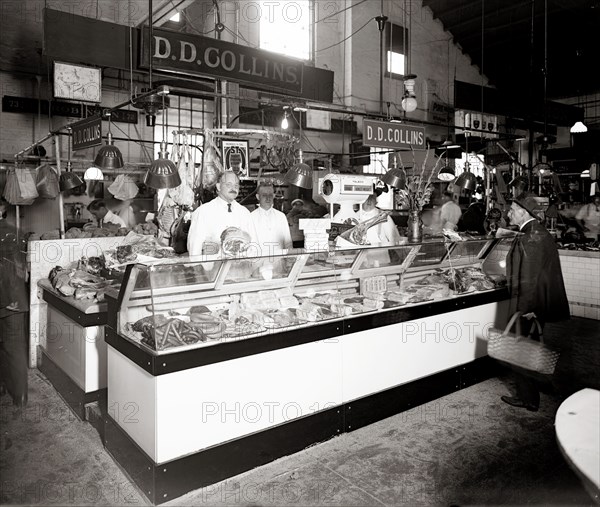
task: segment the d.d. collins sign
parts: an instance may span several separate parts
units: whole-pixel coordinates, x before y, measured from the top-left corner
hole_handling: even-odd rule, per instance
[[[425,149],[426,145],[425,132],[425,128],[403,124],[365,119],[363,122],[363,145],[373,147],[379,147],[397,149],[402,148]]]
[[[149,29],[145,28],[142,34],[141,57],[141,66],[149,67],[149,53],[153,55],[152,66],[158,69],[188,74],[208,76],[279,89],[283,91],[299,94],[302,90],[303,62],[277,55],[273,53],[210,38],[159,29],[153,29],[153,39],[150,51],[148,49]]]

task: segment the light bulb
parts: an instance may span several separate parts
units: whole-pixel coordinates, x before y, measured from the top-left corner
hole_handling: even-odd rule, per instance
[[[282,120],[281,124],[281,128],[283,129],[287,129],[289,127],[288,116],[287,112],[285,112],[284,117]]]
[[[411,96],[406,96],[408,97],[403,98],[401,104],[402,108],[407,112],[412,112],[416,110],[417,108],[417,102],[416,98]]]
[[[102,171],[98,168],[94,166],[90,166],[85,172],[83,177],[84,181],[102,181],[104,178]]]

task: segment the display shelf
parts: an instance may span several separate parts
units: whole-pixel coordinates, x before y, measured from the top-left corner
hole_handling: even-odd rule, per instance
[[[489,252],[491,240],[485,239],[459,244],[440,242],[325,252],[297,252],[267,257],[230,258],[205,261],[188,259],[132,264],[127,267],[116,310],[117,320],[114,327],[119,335],[158,355],[200,348],[308,327],[317,322],[334,322],[372,312],[452,298],[457,293],[468,292],[455,279],[461,276],[474,283],[479,292],[496,288],[498,284],[477,268],[461,275],[460,268],[483,262],[482,253]],[[429,280],[418,280],[434,270],[441,274]],[[498,270],[491,275],[499,278]]]
[[[85,405],[106,398],[107,379],[106,374],[107,363],[106,359],[107,347],[104,338],[105,325],[107,321],[107,305],[64,297],[54,290],[48,280],[40,280],[37,285],[42,293],[41,299],[47,304],[45,326],[45,343],[40,346],[41,353],[38,357],[38,367],[48,378],[52,385],[73,411],[78,418],[85,419]]]

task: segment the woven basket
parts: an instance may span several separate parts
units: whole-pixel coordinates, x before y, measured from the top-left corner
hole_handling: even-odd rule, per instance
[[[535,318],[528,336],[521,335],[520,322],[521,312],[516,312],[511,318],[505,329],[491,328],[488,337],[488,355],[493,358],[528,370],[548,375],[553,374],[559,357],[559,352],[548,348],[544,343],[539,322]],[[531,335],[536,326],[538,330],[540,341],[532,340]],[[516,321],[516,333],[510,330]]]

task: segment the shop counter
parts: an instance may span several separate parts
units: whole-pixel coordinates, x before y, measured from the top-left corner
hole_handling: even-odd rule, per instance
[[[104,329],[107,319],[107,304],[64,297],[54,289],[48,280],[39,280],[38,285],[40,299],[47,304],[45,330],[46,339],[44,345],[40,345],[41,355],[38,368],[43,372],[76,415],[81,419],[85,419],[85,405],[106,397],[107,378],[106,373],[106,344],[104,340]]]
[[[30,284],[29,341],[29,367],[34,368],[38,366],[38,347],[46,347],[46,318],[47,303],[41,298],[38,282],[42,280],[47,280],[50,272],[54,267],[59,266],[64,268],[76,264],[83,257],[98,257],[103,255],[106,250],[114,249],[125,242],[126,237],[120,236],[118,237],[77,238],[51,240],[37,240],[28,242],[27,258]]]
[[[579,250],[559,249],[559,256],[568,299],[572,316],[581,317],[600,320],[600,252]]]
[[[582,481],[586,489],[596,503],[600,505],[600,390],[585,388],[573,394],[562,403],[558,409],[555,419],[556,437],[561,451],[566,460]]]
[[[487,358],[485,336],[490,327],[503,327],[507,319],[507,292],[500,279],[506,249],[494,250],[498,240],[485,240],[457,245],[437,243],[337,252],[299,253],[267,258],[153,263],[128,265],[119,293],[107,292],[108,318],[106,329],[108,376],[108,411],[105,433],[107,450],[153,503],[160,503],[300,450],[312,444],[361,427],[481,381],[495,374],[494,363]],[[449,275],[453,289],[443,286]]]

